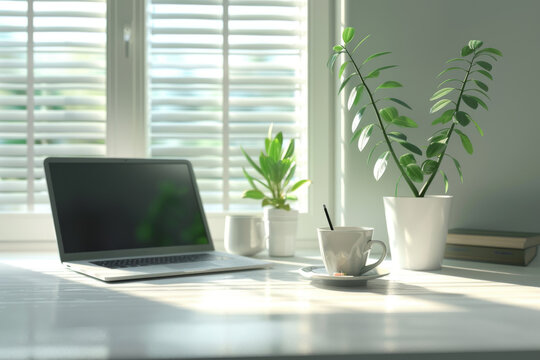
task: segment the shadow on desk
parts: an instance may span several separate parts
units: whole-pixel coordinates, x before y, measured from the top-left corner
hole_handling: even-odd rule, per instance
[[[116,284],[107,284],[64,269],[59,266],[34,266],[33,270],[0,263],[0,358],[13,360],[49,358],[64,359],[212,359],[220,358],[267,359],[403,359],[438,360],[461,359],[540,359],[540,352],[519,351],[505,352],[504,346],[514,349],[537,349],[540,311],[469,296],[453,288],[434,288],[397,280],[377,279],[369,282],[365,288],[336,290],[315,287],[295,271],[302,265],[316,265],[318,260],[300,258],[277,263],[274,269],[149,280]],[[504,351],[492,351],[494,347]]]

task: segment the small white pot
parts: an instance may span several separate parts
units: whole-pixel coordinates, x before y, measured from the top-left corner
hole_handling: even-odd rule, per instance
[[[267,246],[270,256],[294,256],[296,236],[297,232],[297,226],[298,210],[292,210],[288,211],[274,208],[264,208],[264,220],[267,242]]]
[[[403,269],[418,270],[436,270],[441,268],[448,230],[448,222],[451,206],[452,196],[427,196],[422,198],[408,197],[384,197],[384,204],[392,261],[396,266]]]

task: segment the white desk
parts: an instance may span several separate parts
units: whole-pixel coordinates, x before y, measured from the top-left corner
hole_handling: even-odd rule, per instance
[[[0,359],[131,359],[293,356],[312,356],[319,359],[350,355],[360,359],[469,359],[540,359],[540,264],[538,258],[527,268],[463,262],[446,262],[443,270],[436,272],[394,272],[389,276],[371,281],[364,288],[346,289],[315,287],[296,272],[299,267],[321,263],[316,257],[278,258],[273,269],[108,284],[65,270],[54,256],[3,255],[0,262]]]

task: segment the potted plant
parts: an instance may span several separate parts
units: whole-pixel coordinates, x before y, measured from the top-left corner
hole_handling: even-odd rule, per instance
[[[272,139],[272,126],[270,126],[263,151],[261,151],[258,165],[242,147],[241,150],[249,163],[261,178],[251,176],[243,167],[243,172],[251,187],[243,193],[243,198],[261,200],[261,204],[264,209],[264,219],[268,248],[270,256],[294,256],[298,211],[291,209],[289,202],[298,199],[292,193],[305,184],[309,184],[311,180],[300,180],[292,184],[296,168],[294,152],[295,148],[295,140],[291,139],[285,152],[283,145],[283,135],[280,131]]]
[[[374,62],[391,52],[385,51],[368,56],[360,63],[355,60],[355,53],[370,35],[353,44],[355,29],[347,26],[342,34],[343,43],[335,46],[328,62],[331,70],[340,55],[345,57],[339,69],[339,78],[344,78],[337,93],[342,93],[348,84],[354,84],[348,96],[347,106],[349,111],[355,107],[356,114],[352,122],[352,142],[356,142],[360,151],[366,149],[374,131],[379,131],[383,138],[374,144],[368,155],[368,164],[376,152],[380,151],[372,172],[377,182],[385,172],[389,159],[397,166],[400,175],[396,182],[395,197],[384,197],[385,212],[392,257],[399,267],[417,270],[430,270],[441,268],[447,234],[451,196],[428,196],[427,191],[439,172],[443,178],[446,193],[448,189],[448,179],[441,167],[445,159],[450,159],[463,182],[461,166],[458,160],[446,153],[452,139],[458,138],[468,154],[474,153],[472,143],[464,131],[467,126],[475,127],[482,137],[484,132],[468,112],[479,107],[488,109],[486,103],[488,87],[486,80],[493,80],[491,60],[495,60],[503,54],[495,48],[483,47],[483,41],[472,40],[461,49],[460,56],[447,61],[448,66],[436,77],[456,73],[461,77],[453,76],[442,81],[430,100],[435,101],[429,112],[433,114],[446,110],[431,123],[442,127],[428,139],[425,147],[425,159],[420,160],[424,152],[410,141],[400,128],[415,128],[419,125],[407,115],[402,114],[398,108],[407,111],[413,109],[401,99],[384,95],[387,89],[400,88],[403,84],[389,80],[374,85],[381,73],[398,66],[392,65],[373,67]],[[405,181],[412,193],[413,197],[397,197],[398,187],[401,180]],[[366,118],[372,118],[374,122],[368,122]],[[346,68],[352,68],[349,75]]]

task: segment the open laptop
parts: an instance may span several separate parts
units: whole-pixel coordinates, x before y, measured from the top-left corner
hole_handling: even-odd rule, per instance
[[[44,164],[61,262],[70,269],[107,282],[113,281],[268,267],[268,263],[255,259],[215,252],[191,164],[186,160],[86,158],[46,158]]]

